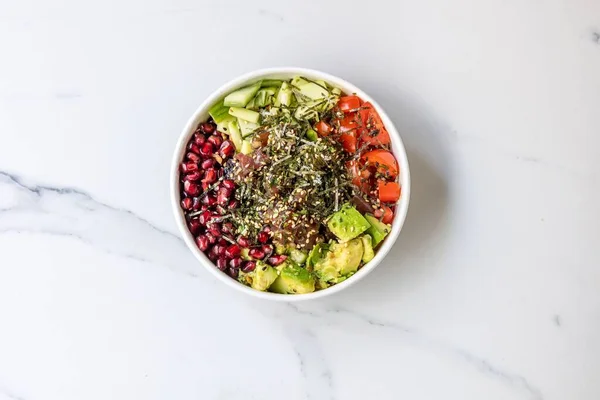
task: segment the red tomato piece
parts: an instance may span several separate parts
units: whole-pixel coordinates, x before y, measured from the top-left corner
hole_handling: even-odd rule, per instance
[[[342,146],[346,151],[350,153],[354,153],[356,152],[357,144],[356,133],[353,131],[349,131],[351,132],[344,133],[340,136],[339,140],[342,145]]]
[[[376,166],[379,173],[386,175],[388,178],[393,179],[398,175],[399,168],[396,160],[394,156],[391,152],[387,150],[377,149],[365,153],[362,157],[368,164]]]
[[[352,96],[341,96],[338,102],[338,106],[342,112],[349,112],[358,109],[361,105],[361,99],[357,96],[352,95]]]
[[[315,130],[322,136],[326,136],[330,134],[333,130],[333,127],[329,124],[322,120],[321,120],[315,124]]]
[[[390,137],[379,115],[370,102],[365,102],[358,112],[359,123],[363,126],[364,130],[361,140],[364,142],[374,146],[379,145],[386,145],[390,143]]]
[[[372,191],[371,177],[371,173],[366,169],[361,168],[359,162],[355,160],[351,160],[346,163],[346,167],[348,168],[349,172],[352,177],[352,183],[359,188],[362,192],[367,194]]]
[[[382,222],[387,224],[391,224],[393,222],[394,214],[393,210],[389,207],[386,205],[381,205],[383,206],[379,209],[375,209],[374,213],[373,213],[376,218],[381,219]]]
[[[389,203],[393,203],[397,202],[400,197],[401,192],[400,185],[396,182],[389,182],[382,180],[378,180],[378,186],[379,200],[383,202]]]

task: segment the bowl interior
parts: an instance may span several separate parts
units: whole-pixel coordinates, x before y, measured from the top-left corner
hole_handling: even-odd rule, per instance
[[[319,71],[301,68],[271,68],[252,72],[239,77],[222,86],[205,100],[191,117],[181,134],[175,150],[171,171],[171,197],[173,209],[178,227],[187,246],[201,263],[217,278],[229,286],[253,296],[272,300],[291,301],[308,300],[330,295],[352,285],[365,276],[379,264],[387,254],[398,237],[406,216],[410,195],[410,176],[406,152],[399,134],[386,113],[373,98],[352,84],[340,78]],[[234,280],[216,268],[212,262],[197,247],[193,237],[187,228],[183,212],[180,207],[179,176],[179,165],[184,155],[187,143],[199,123],[204,121],[209,117],[208,110],[216,102],[232,91],[258,80],[266,78],[288,80],[298,75],[313,79],[321,79],[339,88],[346,94],[355,93],[364,100],[371,102],[378,112],[390,135],[392,143],[392,151],[398,162],[400,169],[399,179],[402,189],[402,194],[397,204],[395,216],[391,231],[376,253],[375,258],[365,265],[351,277],[344,281],[326,289],[307,294],[295,295],[286,295],[259,291],[246,286]]]

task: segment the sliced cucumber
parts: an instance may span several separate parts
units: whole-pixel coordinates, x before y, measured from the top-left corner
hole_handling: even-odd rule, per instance
[[[236,107],[245,107],[257,93],[261,86],[262,80],[251,85],[244,87],[233,92],[226,96],[223,103],[225,106]]]
[[[230,107],[229,112],[229,114],[240,119],[243,119],[250,122],[257,123],[258,123],[260,118],[260,114],[258,112],[239,107]]]
[[[309,106],[303,105],[299,105],[294,113],[294,117],[299,120],[306,120],[315,119],[318,117],[318,113],[316,109],[308,107]]]
[[[217,130],[224,133],[229,134],[229,124],[231,121],[235,121],[234,117],[230,115],[225,119],[223,119],[218,123],[217,124]]]
[[[313,82],[309,82],[299,87],[298,88],[300,94],[314,100],[319,99],[325,98],[329,96],[329,91],[321,86]]]
[[[242,153],[246,155],[251,154],[253,151],[252,145],[250,140],[246,139],[242,141],[241,152]]]
[[[242,145],[242,137],[239,124],[238,125],[238,120],[233,119],[235,120],[230,121],[229,124],[229,136],[235,147],[238,152],[241,151]]]
[[[306,136],[308,140],[313,141],[313,142],[318,140],[318,135],[316,131],[311,128],[306,132]]]
[[[334,87],[331,91],[334,96],[338,96],[338,98],[341,94],[341,89],[340,89],[336,87]]]
[[[266,91],[269,95],[274,96],[275,96],[279,89],[280,88],[271,86],[269,87],[265,87],[260,90],[262,90]]]
[[[283,81],[279,80],[270,79],[266,79],[262,81],[261,86],[261,87],[265,88],[266,87],[277,87],[277,88],[281,86]]]
[[[288,83],[287,82],[283,82],[281,87],[278,92],[276,101],[275,105],[278,107],[282,105],[285,106],[289,107],[291,105],[292,95],[292,91]]]
[[[269,93],[266,89],[262,89],[257,92],[257,93],[256,97],[254,99],[256,107],[264,107],[272,103],[273,94],[269,94]]]
[[[257,109],[255,102],[256,98],[255,96],[246,106],[246,107],[244,108],[253,110]]]
[[[310,82],[308,81],[303,78],[299,76],[295,76],[291,81],[291,85],[299,88],[304,85]]]
[[[229,107],[224,106],[222,101],[214,105],[209,109],[209,113],[210,115],[217,124],[229,118]]]
[[[323,80],[315,80],[314,82],[319,85],[326,89],[328,89],[328,87],[327,83]]]
[[[259,124],[254,123],[241,119],[238,120],[238,121],[241,132],[242,139],[243,138],[245,138],[253,134],[253,133],[259,126]]]

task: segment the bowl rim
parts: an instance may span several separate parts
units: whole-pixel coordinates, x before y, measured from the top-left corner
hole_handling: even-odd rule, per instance
[[[250,71],[226,82],[208,96],[199,106],[188,120],[177,141],[171,164],[170,179],[170,194],[172,207],[177,226],[186,245],[203,267],[219,280],[231,288],[254,297],[275,301],[295,302],[321,298],[335,294],[353,285],[362,279],[375,269],[387,255],[396,241],[404,224],[408,210],[411,189],[410,172],[407,155],[402,139],[395,126],[383,108],[369,95],[353,84],[341,78],[318,70],[299,67],[273,67]],[[180,207],[179,178],[179,167],[188,141],[200,121],[200,116],[208,113],[208,109],[218,100],[230,92],[252,81],[269,77],[275,77],[279,75],[300,75],[315,79],[321,79],[338,87],[345,93],[355,93],[364,100],[370,102],[379,114],[390,136],[392,143],[392,152],[398,161],[400,168],[400,178],[402,189],[402,195],[396,206],[396,213],[390,233],[376,253],[374,258],[363,266],[359,271],[349,278],[342,282],[325,289],[306,294],[289,295],[258,291],[231,278],[218,269],[197,247],[194,239],[187,226],[183,212]]]

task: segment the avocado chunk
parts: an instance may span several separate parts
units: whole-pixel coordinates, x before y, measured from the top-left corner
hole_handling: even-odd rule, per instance
[[[314,263],[314,271],[319,280],[320,287],[325,288],[332,284],[341,282],[346,279],[348,275],[352,274],[358,270],[364,253],[363,243],[361,238],[358,238],[342,243],[333,243],[329,246],[329,250],[319,260]]]
[[[374,252],[372,242],[372,238],[370,235],[366,234],[366,235],[361,236],[361,238],[363,246],[363,251],[362,260],[365,264],[366,263],[370,261],[374,258]]]
[[[257,261],[255,270],[250,274],[251,280],[252,280],[251,287],[257,290],[266,291],[278,277],[277,271],[272,267],[261,261]]]
[[[296,263],[300,265],[304,264],[306,262],[307,258],[307,253],[303,251],[294,248],[289,251],[289,255],[291,260]]]
[[[371,227],[368,221],[351,205],[347,203],[343,205],[341,209],[332,215],[330,217],[327,223],[327,226],[334,235],[339,238],[340,242],[345,242],[355,238]]]
[[[364,216],[370,225],[366,232],[374,239],[372,244],[375,248],[380,242],[384,240],[384,239],[391,230],[391,226],[383,223],[373,216],[368,214]]]
[[[329,245],[324,243],[317,243],[311,250],[308,255],[306,262],[306,266],[309,268],[315,265],[323,258],[324,258],[329,248]]]
[[[280,274],[269,288],[272,292],[284,294],[303,294],[313,292],[315,289],[315,279],[310,272],[303,268],[288,262],[280,271]]]

